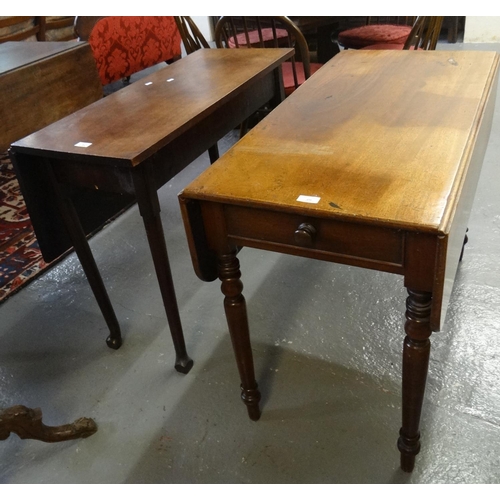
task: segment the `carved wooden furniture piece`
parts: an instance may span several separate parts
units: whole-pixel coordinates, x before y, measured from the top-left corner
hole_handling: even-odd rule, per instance
[[[43,256],[49,262],[73,245],[111,332],[107,342],[110,347],[117,348],[122,344],[120,328],[82,228],[85,224],[86,210],[78,212],[74,209],[71,194],[79,190],[89,190],[98,197],[108,193],[135,195],[145,227],[176,352],[175,369],[186,374],[193,364],[187,353],[174,289],[160,215],[160,209],[157,191],[160,187],[267,101],[281,101],[283,94],[280,64],[290,56],[290,49],[257,49],[250,51],[237,51],[202,49],[163,69],[13,144],[11,148],[11,155]]]
[[[89,418],[83,417],[76,420],[72,423],[58,426],[47,426],[42,421],[42,413],[40,408],[31,409],[21,405],[17,405],[4,410],[0,410],[0,440],[6,440],[12,432],[16,434],[22,439],[33,439],[51,443],[89,437],[97,431],[97,426],[94,420]]]
[[[253,366],[246,309],[237,251],[247,246],[403,275],[408,294],[403,348],[402,425],[398,442],[403,470],[411,471],[420,448],[419,424],[424,394],[432,331],[441,330],[464,241],[468,219],[490,131],[495,99],[499,56],[493,52],[404,51],[344,51],[330,61],[221,158],[184,189],[179,198],[196,275],[207,282],[220,277],[226,314],[242,385],[242,398],[252,419],[260,418],[259,394]]]

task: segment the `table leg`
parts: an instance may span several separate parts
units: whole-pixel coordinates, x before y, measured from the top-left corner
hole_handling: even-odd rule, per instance
[[[79,418],[72,423],[58,426],[46,426],[42,421],[42,413],[40,408],[31,409],[21,405],[17,405],[5,410],[0,411],[0,440],[4,440],[8,438],[11,433],[15,433],[22,439],[33,439],[51,443],[89,437],[97,431],[97,427],[93,419],[87,418]]]
[[[429,338],[432,332],[430,328],[431,298],[431,293],[415,291],[408,289],[409,296],[406,303],[407,307],[405,329],[406,334],[403,351],[403,393],[402,426],[398,443],[398,447],[401,453],[401,468],[406,472],[412,472],[415,462],[415,456],[420,452],[420,438],[419,425],[425,389],[430,351],[430,342]]]
[[[463,244],[461,251],[460,258],[459,256],[459,261],[461,262],[463,258],[465,247],[465,246],[468,242],[468,238],[467,231],[468,233],[468,229],[467,227],[466,232],[464,239]]]
[[[164,305],[176,354],[175,369],[182,373],[188,374],[194,363],[187,353],[175,292],[160,213],[160,207],[157,192],[152,183],[152,176],[145,171],[134,174],[134,183],[139,210],[143,220]]]
[[[219,159],[219,153],[218,144],[216,143],[208,149],[209,157],[211,164],[212,164],[217,160]]]
[[[81,225],[78,215],[71,199],[60,185],[55,178],[53,171],[49,169],[51,180],[56,196],[56,200],[60,213],[65,225],[76,253],[108,327],[110,334],[106,340],[107,345],[113,349],[118,349],[122,344],[122,338],[119,324],[92,253],[85,233]]]
[[[224,295],[224,308],[241,381],[241,397],[246,406],[250,419],[257,421],[260,417],[259,401],[261,397],[255,377],[245,299],[242,293],[243,285],[240,279],[241,275],[239,261],[236,256],[236,249],[228,254],[219,255],[218,264],[219,277],[222,283],[221,288]]]
[[[338,24],[330,24],[332,25],[322,26],[318,27],[317,32],[317,57],[319,63],[326,63],[333,57],[340,52],[337,42],[332,40],[332,34],[337,25]]]

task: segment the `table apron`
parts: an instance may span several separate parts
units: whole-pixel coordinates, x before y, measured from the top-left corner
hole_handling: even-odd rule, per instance
[[[224,205],[224,211],[226,228],[228,241],[238,246],[246,246],[306,257],[352,265],[399,274],[403,274],[404,252],[404,232],[400,230],[347,222],[304,215],[230,205]],[[306,241],[296,241],[296,233],[304,223],[314,234]]]

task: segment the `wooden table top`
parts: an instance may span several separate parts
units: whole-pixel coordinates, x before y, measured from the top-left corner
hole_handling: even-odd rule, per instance
[[[481,112],[492,88],[499,57],[495,52],[429,51],[345,51],[333,58],[219,160],[196,179],[183,192],[184,197],[273,209],[335,219],[434,232],[447,231],[482,116]],[[300,195],[319,198],[318,204],[298,201]]]
[[[45,152],[58,153],[60,158],[72,158],[76,155],[114,160],[117,165],[136,166],[212,112],[215,107],[230,101],[232,94],[248,86],[262,75],[277,67],[293,53],[293,49],[260,49],[244,50],[206,49],[200,50],[89,106],[14,144],[18,151],[41,153]],[[79,143],[91,143],[88,147],[74,146]]]
[[[7,42],[0,44],[0,74],[8,72],[24,66],[67,50],[70,50],[85,43],[78,41],[43,42],[35,41],[31,42],[27,41],[21,41],[17,42]]]

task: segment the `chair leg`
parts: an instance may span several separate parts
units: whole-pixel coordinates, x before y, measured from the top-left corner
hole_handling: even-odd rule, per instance
[[[246,118],[240,125],[240,139],[247,133],[248,129],[248,118]]]

